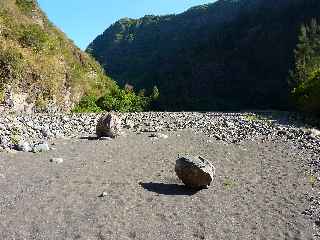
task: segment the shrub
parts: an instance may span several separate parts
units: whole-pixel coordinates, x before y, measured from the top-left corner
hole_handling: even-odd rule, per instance
[[[49,37],[47,33],[39,26],[35,24],[31,24],[33,25],[23,26],[22,25],[21,30],[20,34],[19,39],[20,44],[24,47],[29,47],[33,49],[34,51],[38,52],[44,49],[46,45],[46,44],[49,40]]]
[[[109,111],[113,110],[121,112],[140,112],[146,109],[148,105],[149,99],[145,97],[136,95],[133,91],[129,91],[118,89],[114,89],[114,90],[98,99],[97,104],[100,108],[104,110]]]
[[[16,4],[21,11],[25,13],[29,14],[34,10],[36,6],[34,1],[32,0],[16,0]]]
[[[83,97],[79,104],[73,109],[73,112],[91,112],[110,111],[112,110],[120,112],[140,112],[145,110],[149,107],[150,103],[150,98],[142,96],[137,95],[132,91],[127,91],[116,87],[111,90],[99,98],[91,95]]]
[[[295,68],[291,73],[291,77],[290,82],[294,88],[291,93],[296,105],[299,110],[316,114],[320,114],[320,26],[315,19],[311,22],[308,26],[303,25],[301,28],[301,32],[299,38],[299,42],[295,51]]]
[[[158,89],[157,86],[154,86],[152,92],[151,96],[152,100],[157,101],[159,98],[160,94]]]
[[[0,35],[6,38],[13,39],[15,39],[16,35],[15,21],[12,18],[9,13],[5,10],[0,10]]]
[[[6,49],[1,49],[0,47],[0,84],[4,84],[5,83],[9,80],[17,80],[21,79],[23,71],[23,57],[21,53],[19,52],[14,48]]]
[[[116,105],[117,105],[116,101],[117,101],[112,95],[108,94],[104,95],[104,96],[99,98],[97,102],[97,106],[98,106],[102,109],[108,111],[113,110]]]
[[[159,103],[160,93],[157,87],[158,86],[154,86],[150,97],[150,107],[154,110],[159,110],[160,108]]]
[[[98,107],[96,103],[97,99],[97,97],[93,96],[84,96],[79,103],[79,104],[71,111],[76,113],[87,112],[100,112],[102,111],[101,108]]]
[[[320,115],[320,72],[319,70],[318,74],[309,80],[299,84],[292,92],[292,94],[294,98],[298,108],[303,111],[306,112],[314,113]]]
[[[43,111],[45,110],[47,106],[47,102],[43,96],[43,94],[39,94],[41,95],[38,95],[35,102],[35,106],[38,112],[39,111]]]

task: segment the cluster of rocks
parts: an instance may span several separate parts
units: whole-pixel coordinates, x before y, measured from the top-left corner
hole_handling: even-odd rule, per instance
[[[47,142],[52,139],[70,138],[92,133],[96,123],[96,118],[99,118],[94,114],[72,115],[61,114],[3,114],[0,118],[0,149],[12,149],[22,151],[34,151],[36,152],[49,150]]]
[[[204,134],[211,137],[214,140],[218,140],[227,143],[239,143],[244,140],[273,140],[280,139],[299,143],[302,148],[306,148],[313,149],[319,152],[320,146],[320,131],[313,129],[308,129],[301,125],[297,124],[296,115],[285,113],[278,113],[275,118],[273,112],[256,114],[252,113],[208,113],[186,112],[175,113],[163,112],[148,112],[146,113],[126,113],[120,114],[122,121],[114,124],[123,128],[128,128],[137,133],[150,133],[154,137],[167,138],[160,132],[166,132],[184,129],[192,129],[200,134]],[[99,133],[99,129],[95,129],[102,114],[65,114],[61,113],[49,114],[24,114],[3,114],[0,118],[0,149],[13,149],[23,151],[41,151],[45,149],[46,142],[52,139],[85,137]],[[261,117],[262,115],[271,117]]]

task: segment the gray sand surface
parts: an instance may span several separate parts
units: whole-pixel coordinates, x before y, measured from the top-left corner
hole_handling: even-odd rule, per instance
[[[264,239],[268,240],[275,239],[313,239],[313,222],[303,214],[307,203],[305,193],[313,190],[309,179],[307,160],[308,150],[301,151],[292,143],[285,141],[268,141],[260,142],[247,140],[237,144],[228,144],[214,140],[191,130],[183,130],[175,132],[163,132],[169,135],[169,139],[151,139],[147,133],[136,134],[128,130],[125,135],[111,141],[92,140],[86,139],[56,140],[53,151],[38,154],[26,153],[0,153],[0,239],[87,239],[153,239],[157,240],[174,239]],[[174,164],[179,154],[201,155],[212,161],[216,168],[216,178],[208,189],[196,192],[185,189],[175,175]],[[60,164],[49,162],[52,157],[62,157],[65,161]],[[106,196],[98,197],[104,191]]]

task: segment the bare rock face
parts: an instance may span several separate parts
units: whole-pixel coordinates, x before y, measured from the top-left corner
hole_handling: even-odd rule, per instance
[[[180,180],[188,187],[196,189],[200,189],[209,186],[212,181],[215,174],[215,167],[207,160],[199,156],[200,157],[192,157],[188,156],[186,157],[182,157],[177,160],[176,163],[175,167],[175,171]]]
[[[121,133],[121,120],[119,116],[118,116],[114,113],[108,113],[100,118],[97,124],[96,129],[96,134],[99,138],[102,137],[107,137],[114,138],[120,135]]]

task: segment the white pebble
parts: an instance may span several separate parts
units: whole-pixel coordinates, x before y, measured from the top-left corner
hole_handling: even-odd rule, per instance
[[[63,163],[64,159],[63,161],[63,158],[53,158],[49,161],[57,164],[59,164]]]

